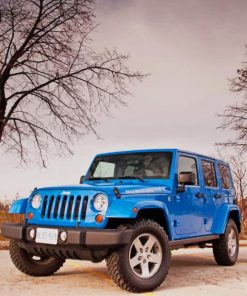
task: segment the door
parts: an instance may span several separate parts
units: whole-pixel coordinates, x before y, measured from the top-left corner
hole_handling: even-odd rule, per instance
[[[179,235],[179,238],[188,237],[199,236],[203,234],[203,216],[204,200],[201,188],[198,171],[198,160],[196,156],[192,156],[184,154],[180,154],[178,160],[177,174],[178,176],[178,184],[185,185],[185,192],[176,193],[174,207],[174,229],[176,234]],[[181,184],[181,176],[187,173],[191,173],[192,178]]]
[[[218,163],[218,169],[220,181],[222,195],[221,198],[221,204],[224,203],[229,203],[233,204],[234,203],[235,195],[234,188],[230,171],[229,166],[223,163]]]
[[[222,199],[221,190],[219,186],[219,180],[217,179],[216,170],[216,165],[215,161],[206,159],[202,159],[201,162],[203,185],[203,191],[205,200],[204,221],[204,229],[208,235],[211,231],[213,223],[217,208],[219,207],[222,202]]]

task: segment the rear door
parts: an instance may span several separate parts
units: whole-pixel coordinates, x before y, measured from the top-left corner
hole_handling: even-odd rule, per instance
[[[227,164],[220,162],[218,164],[218,171],[220,182],[221,191],[222,199],[221,203],[234,203],[235,194],[234,193],[234,188],[232,179],[229,166]]]
[[[201,166],[203,185],[203,190],[205,202],[204,209],[204,228],[206,233],[210,233],[212,228],[212,226],[217,209],[221,204],[222,202],[222,194],[221,190],[219,186],[219,181],[217,177],[216,168],[216,161],[211,159],[207,159],[203,158],[202,160],[201,158]]]

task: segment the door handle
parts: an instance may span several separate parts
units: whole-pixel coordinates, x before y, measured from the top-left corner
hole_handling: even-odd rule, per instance
[[[221,198],[222,197],[221,194],[214,194],[214,197],[217,198]]]
[[[195,195],[195,196],[199,198],[204,198],[204,194],[199,192]]]

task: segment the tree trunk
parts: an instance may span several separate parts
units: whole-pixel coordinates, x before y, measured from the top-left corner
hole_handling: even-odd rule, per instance
[[[4,93],[0,94],[0,141],[1,143],[3,132],[3,128],[4,130],[5,123],[4,121],[6,108],[7,104],[4,94],[2,94]]]

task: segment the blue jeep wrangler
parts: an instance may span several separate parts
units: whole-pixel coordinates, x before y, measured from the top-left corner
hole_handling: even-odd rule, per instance
[[[26,224],[3,224],[2,234],[10,240],[10,255],[15,266],[24,273],[33,276],[44,276],[51,275],[59,269],[67,258],[99,262],[105,259],[110,276],[118,286],[128,291],[137,292],[151,291],[160,285],[166,278],[170,264],[171,250],[196,245],[202,247],[212,247],[216,264],[228,266],[236,262],[239,250],[239,236],[241,225],[241,217],[236,201],[231,174],[228,164],[220,160],[175,149],[160,149],[109,153],[97,155],[93,161],[85,177],[80,180],[81,185],[40,188],[35,188],[28,198],[15,201],[9,212],[16,214],[26,214]]]

